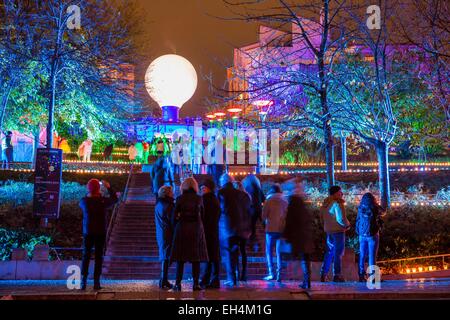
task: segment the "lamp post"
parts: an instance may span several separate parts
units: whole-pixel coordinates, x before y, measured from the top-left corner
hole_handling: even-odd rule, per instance
[[[254,104],[258,109],[258,114],[260,118],[261,123],[264,125],[266,119],[271,107],[273,106],[274,102],[271,100],[258,100],[253,102],[253,106]],[[260,161],[259,146],[260,145],[258,142],[258,149],[257,147],[258,152],[257,159],[257,168],[256,172],[259,174],[260,173],[261,159]],[[265,150],[263,157],[264,157],[264,161],[263,162],[264,168],[266,168],[267,161],[266,156],[267,158],[267,150]]]

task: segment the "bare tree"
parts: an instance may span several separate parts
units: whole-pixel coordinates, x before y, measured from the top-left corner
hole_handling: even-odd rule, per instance
[[[390,206],[390,185],[388,151],[397,134],[399,125],[399,110],[409,101],[420,100],[426,93],[416,79],[416,69],[411,54],[416,48],[412,46],[393,44],[391,34],[394,29],[393,24],[389,23],[390,19],[388,12],[394,12],[385,6],[382,11],[383,12],[381,28],[377,30],[371,30],[367,28],[366,21],[362,20],[357,10],[348,10],[348,14],[354,21],[353,44],[348,46],[332,71],[333,78],[331,91],[333,112],[336,116],[333,122],[335,128],[351,132],[360,137],[375,147],[377,153],[379,168],[379,182],[381,203],[385,208]]]
[[[268,125],[286,125],[292,129],[307,128],[315,128],[321,137],[325,147],[327,178],[328,186],[335,184],[334,169],[334,144],[332,124],[333,116],[329,104],[330,76],[334,58],[345,45],[349,37],[345,32],[340,14],[346,6],[346,1],[323,0],[319,1],[305,1],[301,3],[296,1],[279,0],[277,1],[255,1],[237,2],[225,1],[235,15],[242,20],[256,22],[269,26],[261,29],[262,38],[261,45],[255,48],[242,48],[237,54],[244,63],[234,66],[234,77],[245,84],[235,85],[232,90],[235,94],[233,98],[247,99],[250,104],[259,100],[273,100],[273,109],[269,110],[270,118]]]

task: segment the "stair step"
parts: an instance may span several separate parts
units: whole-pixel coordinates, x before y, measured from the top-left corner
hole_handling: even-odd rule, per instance
[[[118,228],[114,228],[113,232],[114,234],[118,233],[123,234],[128,232],[131,234],[138,232],[142,234],[148,235],[150,233],[154,235],[156,235],[156,229],[153,229],[149,227],[138,227],[122,228],[116,227]]]
[[[144,244],[145,245],[136,244],[138,245],[117,245],[111,246],[111,250],[152,250],[158,249],[159,248],[155,245],[148,245],[148,246]]]

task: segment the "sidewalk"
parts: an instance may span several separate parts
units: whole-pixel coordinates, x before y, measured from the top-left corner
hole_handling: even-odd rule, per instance
[[[298,288],[298,283],[290,282],[279,284],[275,282],[257,281],[250,281],[235,288],[222,288],[218,290],[210,290],[192,293],[191,284],[188,280],[183,285],[182,293],[176,293],[160,290],[156,281],[106,281],[102,283],[103,289],[98,292],[92,291],[92,283],[89,283],[88,289],[84,292],[76,290],[68,290],[64,281],[0,281],[0,299],[7,300],[150,300],[255,300],[338,300],[361,299],[365,300],[418,299],[450,299],[450,278],[442,279],[423,279],[392,281],[382,281],[380,290],[369,290],[364,283],[350,282],[340,284],[312,282],[312,290],[308,292]]]

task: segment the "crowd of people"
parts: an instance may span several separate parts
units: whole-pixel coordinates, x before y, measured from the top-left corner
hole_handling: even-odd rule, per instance
[[[241,182],[235,181],[229,174],[223,174],[220,179],[218,191],[214,182],[209,179],[199,185],[193,177],[184,180],[181,185],[181,195],[175,200],[173,186],[164,184],[158,189],[155,216],[157,228],[157,236],[162,264],[160,288],[180,290],[183,276],[183,267],[186,262],[192,262],[193,289],[220,288],[221,252],[225,259],[227,279],[225,285],[236,286],[239,281],[247,282],[247,249],[255,239],[255,225],[261,220],[265,226],[266,254],[268,275],[263,279],[268,281],[275,280],[281,282],[282,266],[282,253],[289,253],[293,259],[300,260],[304,278],[300,286],[305,289],[311,289],[311,256],[315,248],[313,233],[313,216],[305,201],[305,196],[299,183],[291,182],[283,184],[284,192],[279,184],[272,185],[266,198],[257,177],[251,174]],[[351,227],[346,215],[342,189],[336,185],[329,189],[329,197],[324,200],[321,209],[321,217],[326,235],[326,250],[321,269],[320,280],[325,283],[331,267],[333,265],[333,282],[344,282],[342,263],[345,247],[345,233]],[[360,239],[359,281],[365,282],[367,278],[365,263],[367,255],[370,266],[375,266],[381,225],[382,210],[371,193],[363,195],[359,208],[356,229]],[[167,270],[172,262],[177,263],[177,274],[174,287],[168,280]],[[206,263],[204,275],[200,275],[200,265],[202,261]],[[276,256],[276,269],[273,265],[273,250],[275,246]],[[155,192],[159,184],[154,184]]]
[[[315,248],[313,232],[313,214],[306,204],[306,198],[300,183],[293,181],[281,185],[273,183],[266,197],[257,176],[249,175],[240,182],[226,173],[221,175],[218,187],[213,180],[205,180],[199,185],[192,176],[182,180],[180,191],[176,192],[172,173],[166,157],[159,157],[152,170],[153,191],[157,199],[155,209],[156,236],[161,264],[160,288],[180,292],[185,263],[192,263],[193,291],[220,288],[221,260],[224,259],[226,270],[225,286],[233,287],[247,280],[247,247],[252,247],[256,241],[256,224],[262,222],[265,228],[265,248],[268,273],[264,280],[282,282],[283,253],[288,253],[292,259],[299,260],[303,273],[303,281],[300,288],[311,289],[311,256]],[[88,195],[82,199],[80,205],[83,211],[84,250],[82,268],[82,288],[86,287],[87,273],[92,246],[96,248],[94,283],[96,288],[100,288],[100,280],[102,257],[106,228],[105,217],[108,209],[118,200],[107,181],[102,182],[110,196],[106,198],[100,194],[100,181],[93,179],[88,184]],[[345,249],[345,235],[351,226],[347,218],[343,192],[339,186],[329,188],[329,196],[324,201],[320,209],[327,246],[320,273],[320,281],[325,283],[332,265],[333,282],[344,282],[342,260]],[[365,263],[368,256],[369,266],[375,266],[383,211],[372,194],[368,193],[363,196],[359,207],[356,228],[360,241],[359,280],[364,283],[367,277]],[[168,270],[172,263],[176,264],[175,285],[169,281]],[[273,267],[273,250],[275,246],[277,267]],[[201,275],[201,263],[206,264]]]

